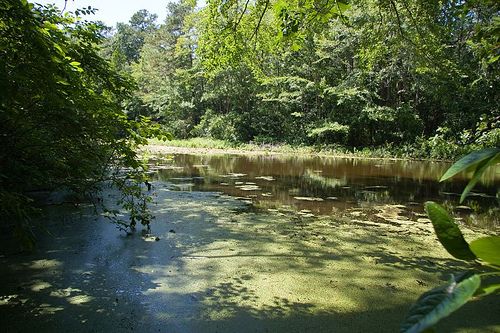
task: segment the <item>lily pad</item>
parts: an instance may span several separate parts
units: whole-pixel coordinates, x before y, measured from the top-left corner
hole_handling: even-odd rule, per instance
[[[378,185],[374,186],[367,186],[364,188],[368,190],[381,189],[386,189],[389,187],[387,186]]]
[[[176,184],[172,185],[175,186],[173,187],[181,191],[190,191],[194,185],[195,184],[189,183],[185,183],[181,184]]]
[[[246,176],[246,174],[240,173],[230,173],[226,175],[222,175],[221,177],[230,178],[238,178]]]
[[[294,199],[304,201],[316,201],[321,202],[319,201],[323,201],[325,200],[321,198],[311,197],[294,197]]]
[[[271,176],[257,176],[259,177],[255,177],[255,179],[259,179],[269,181],[274,181],[275,179]]]
[[[243,185],[239,186],[235,186],[239,189],[243,191],[259,191],[262,189],[259,186],[255,185]]]

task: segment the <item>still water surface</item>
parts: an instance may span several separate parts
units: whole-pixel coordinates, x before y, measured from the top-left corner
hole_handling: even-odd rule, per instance
[[[449,165],[439,163],[379,160],[258,156],[171,155],[156,158],[151,165],[157,204],[151,207],[156,219],[152,226],[153,236],[145,233],[119,234],[101,216],[96,222],[92,207],[52,207],[43,220],[49,231],[40,237],[37,251],[28,255],[0,256],[0,326],[3,332],[262,332],[332,332],[341,333],[364,332],[396,332],[410,307],[423,292],[448,280],[450,273],[468,269],[463,263],[452,259],[437,243],[429,222],[422,213],[422,202],[432,199],[458,205],[458,194],[465,185],[465,179],[443,184],[436,181]],[[464,307],[463,311],[440,323],[439,332],[500,333],[498,322],[499,304],[498,299],[485,297]],[[492,171],[466,204],[471,206],[497,207],[498,174]],[[246,205],[224,195],[188,191],[217,191],[241,199]],[[315,216],[336,214],[334,219]]]
[[[352,208],[365,208],[383,204],[403,205],[414,211],[422,211],[422,204],[429,200],[444,202],[463,210],[467,208],[458,204],[460,193],[467,183],[466,175],[462,175],[450,181],[439,183],[439,179],[451,164],[440,162],[348,158],[302,157],[270,155],[197,155],[175,154],[167,156],[158,156],[151,161],[151,169],[157,180],[172,183],[173,190],[216,191],[238,197],[256,207],[270,209],[286,207],[299,211],[309,211],[313,214],[326,215]],[[464,204],[478,210],[499,206],[497,195],[500,183],[500,175],[498,168],[489,171]]]

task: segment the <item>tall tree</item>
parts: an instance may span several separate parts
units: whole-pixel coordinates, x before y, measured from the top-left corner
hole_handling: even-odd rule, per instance
[[[178,136],[183,137],[188,136],[193,124],[197,122],[198,113],[195,107],[200,108],[201,90],[203,86],[203,79],[197,75],[197,66],[194,54],[197,42],[194,28],[196,17],[194,13],[195,7],[195,2],[191,1],[170,2],[167,6],[168,13],[165,21],[155,32],[148,35],[141,53],[139,62],[134,66],[133,74],[138,84],[140,97],[151,109],[152,114],[159,119]]]
[[[116,68],[124,70],[126,65],[130,66],[133,63],[138,61],[140,56],[140,52],[144,44],[145,37],[149,34],[154,32],[157,28],[156,20],[158,15],[149,13],[147,10],[143,9],[135,13],[131,18],[128,23],[118,23],[116,27],[116,31],[110,42],[111,54],[112,61]]]
[[[41,190],[69,190],[82,196],[95,194],[106,179],[126,189],[134,180],[142,181],[142,166],[136,155],[136,146],[145,142],[143,135],[156,130],[145,127],[143,123],[128,121],[120,108],[120,100],[130,93],[131,83],[114,71],[105,60],[98,55],[102,27],[97,24],[80,20],[68,14],[61,16],[57,8],[34,5],[24,0],[0,0],[0,9],[0,119],[0,215],[3,223],[17,222],[18,231],[26,228],[27,213],[34,205],[29,193]],[[129,181],[125,182],[112,171],[123,166],[130,168]],[[132,202],[129,208],[139,213],[143,212]],[[131,196],[137,198],[141,196],[140,191]]]
[[[199,135],[242,141],[284,142],[298,144],[341,144],[352,148],[385,145],[410,147],[428,154],[447,156],[461,146],[475,141],[492,145],[500,140],[495,124],[499,122],[498,107],[499,94],[498,3],[489,0],[473,1],[443,1],[365,0],[349,1],[213,0],[197,12],[193,4],[183,1],[171,5],[168,19],[156,32],[148,35],[134,74],[140,86],[141,96],[154,113],[181,137]]]

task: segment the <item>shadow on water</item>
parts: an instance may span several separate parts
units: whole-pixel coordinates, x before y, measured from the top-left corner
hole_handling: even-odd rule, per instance
[[[83,212],[54,212],[46,222],[54,236],[40,239],[39,250],[35,255],[1,256],[0,326],[4,332],[104,332],[348,332],[396,332],[408,309],[420,293],[448,278],[450,272],[464,269],[464,263],[449,259],[437,246],[433,237],[411,225],[387,225],[357,221],[308,218],[291,214],[282,215],[244,210],[245,205],[231,198],[210,193],[168,191],[162,183],[155,183],[158,193],[153,234],[142,237],[140,233],[127,237],[118,234],[112,226]],[[458,314],[441,325],[444,332],[470,332],[463,327],[472,327],[471,332],[498,332],[499,302],[488,298],[479,303],[469,305]]]

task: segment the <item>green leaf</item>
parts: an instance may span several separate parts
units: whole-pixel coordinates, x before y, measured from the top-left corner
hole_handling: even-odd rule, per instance
[[[459,228],[456,224],[453,219],[443,207],[433,202],[427,202],[425,205],[426,212],[432,222],[434,229],[439,240],[446,250],[455,258],[463,260],[473,260],[477,258],[470,249]]]
[[[54,24],[48,21],[44,21],[43,27],[49,30],[54,30],[54,31],[58,30],[58,29],[57,25]]]
[[[409,313],[402,325],[400,331],[402,333],[417,333],[422,332],[436,324],[440,320],[446,317],[464,305],[468,300],[472,298],[475,292],[480,286],[481,281],[478,275],[466,274],[460,278],[452,277],[447,285],[433,289],[425,293],[420,297],[415,305],[411,308]]]
[[[54,47],[60,55],[65,56],[65,52],[63,50],[61,46],[56,43],[53,44]]]
[[[472,168],[477,165],[481,162],[494,156],[500,152],[500,148],[487,148],[479,151],[475,151],[463,157],[452,165],[441,178],[440,181],[443,181],[454,176],[459,173],[467,170]]]
[[[480,259],[487,263],[500,267],[500,237],[496,236],[488,236],[490,237],[485,237],[475,240],[470,244],[470,248],[475,255]]]
[[[345,2],[343,2],[337,1],[336,4],[338,10],[339,8],[343,15],[343,13],[351,8],[351,5],[349,3]]]
[[[70,83],[63,79],[59,79],[57,82],[57,84],[60,84],[65,86],[69,86],[70,84]]]
[[[480,297],[488,295],[494,293],[499,290],[500,290],[500,284],[491,284],[493,285],[482,286],[476,291],[475,296],[480,296]]]
[[[499,153],[489,158],[484,160],[478,164],[476,169],[472,178],[469,182],[466,187],[463,191],[461,195],[460,202],[461,203],[464,201],[467,195],[477,183],[480,179],[482,175],[488,167],[493,165],[499,162],[500,160],[500,153]]]
[[[300,50],[301,49],[301,45],[295,42],[291,45],[292,52],[293,51],[295,51],[296,52]]]
[[[490,64],[492,64],[500,59],[500,55],[499,55],[492,57],[488,59],[487,63]]]

